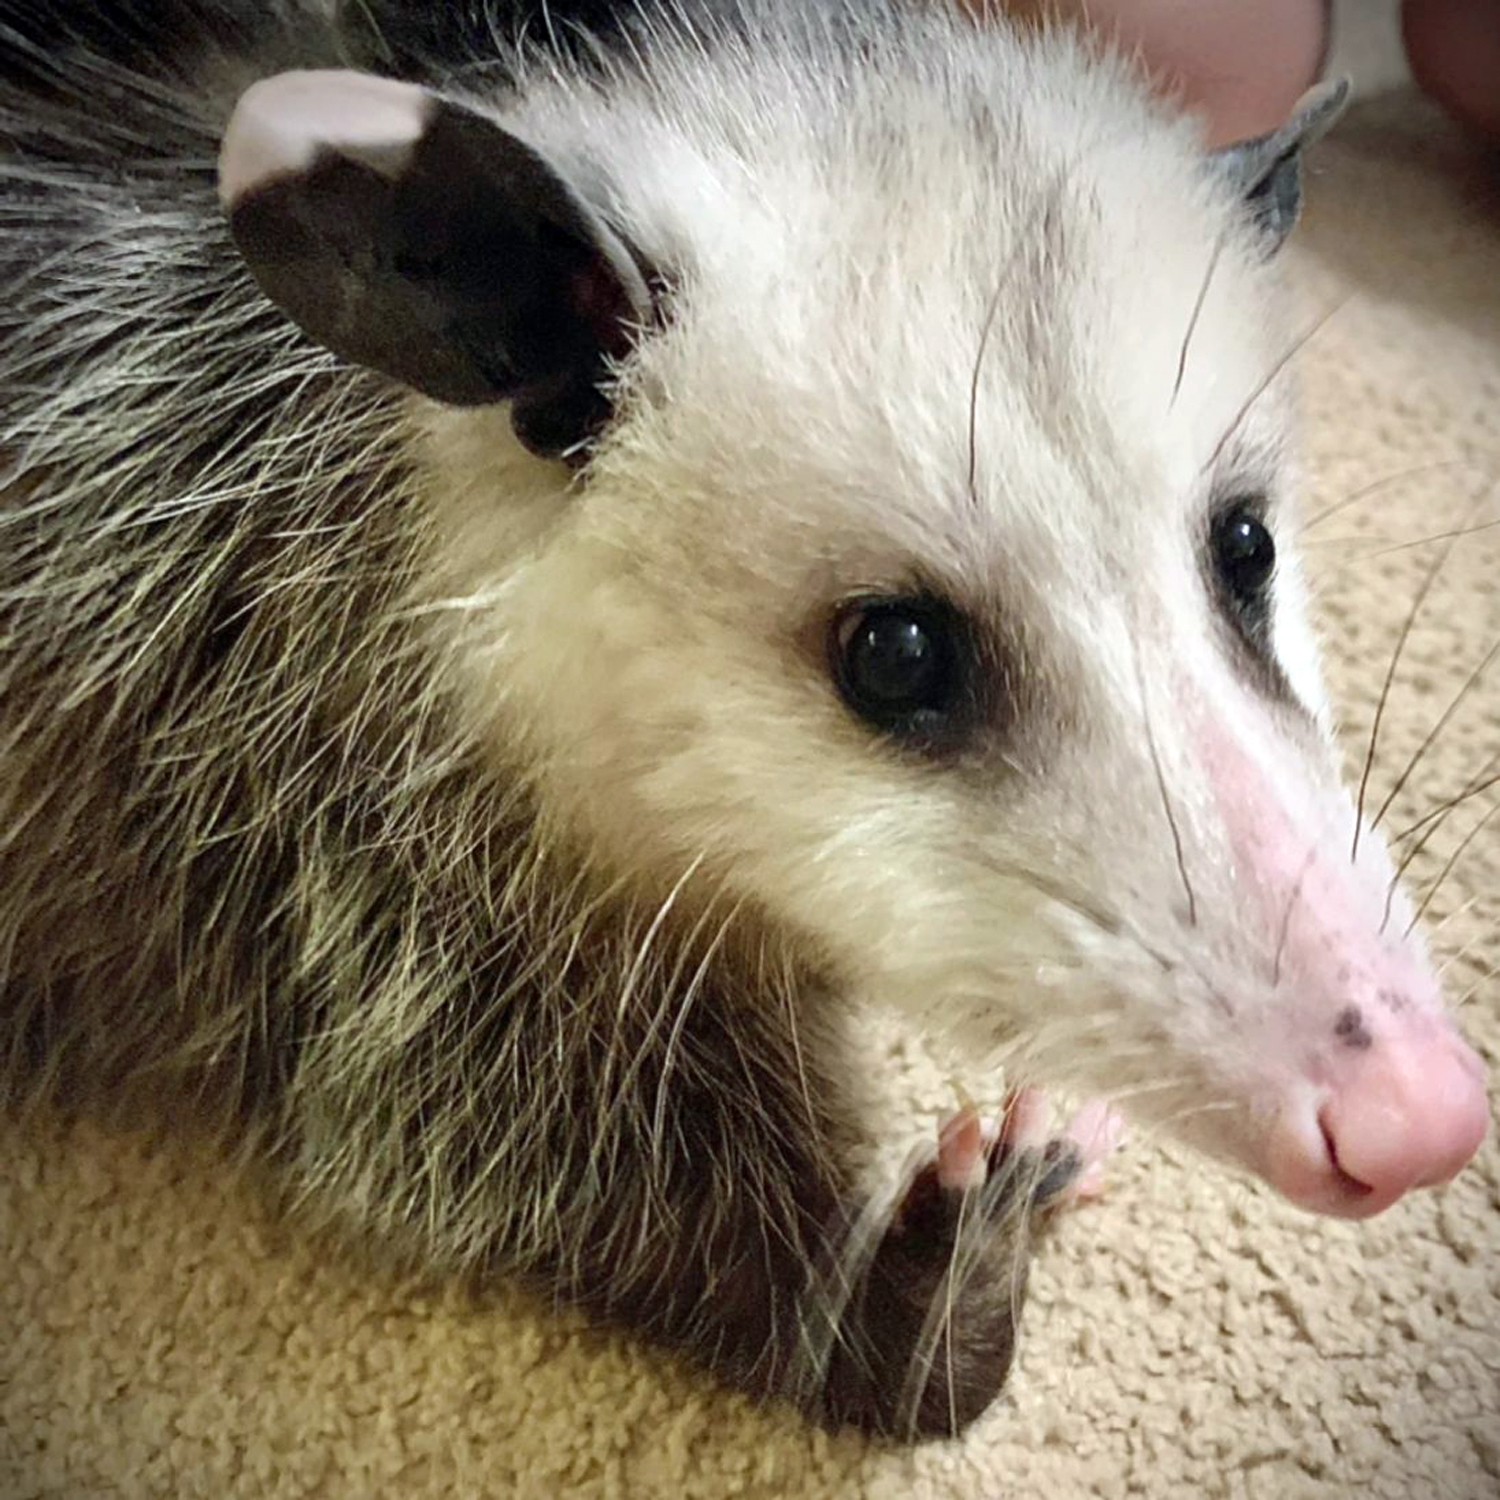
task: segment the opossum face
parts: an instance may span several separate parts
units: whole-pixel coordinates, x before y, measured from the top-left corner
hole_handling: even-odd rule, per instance
[[[1319,1211],[1362,1216],[1459,1170],[1488,1121],[1479,1065],[1449,1023],[1383,847],[1341,787],[1290,535],[1293,503],[1266,258],[1293,205],[1284,172],[1296,135],[1215,172],[1111,74],[1059,50],[1024,119],[933,117],[929,93],[837,81],[842,125],[802,98],[797,137],[752,160],[629,110],[597,174],[613,182],[613,230],[526,147],[487,151],[479,127],[396,85],[375,86],[399,118],[334,158],[306,151],[226,151],[226,195],[261,281],[318,337],[451,403],[516,399],[517,408],[420,413],[438,537],[432,591],[449,602],[471,720],[507,769],[528,775],[545,817],[603,868],[691,908],[697,891],[752,904],[850,989],[889,1002],[982,1049],[1026,1038],[1047,1071],[1111,1090]],[[387,201],[432,166],[438,118],[465,170],[487,174],[442,198],[500,195],[483,228],[531,256],[518,299],[473,282],[468,227],[444,228],[463,296],[427,266],[415,323],[400,268],[413,208]],[[594,439],[578,480],[536,457]],[[742,85],[725,118],[773,108]],[[326,202],[338,204],[339,253],[327,255]],[[610,402],[598,396],[600,360],[617,359]],[[278,263],[273,246],[292,224],[303,239]],[[363,269],[347,238],[377,245]]]

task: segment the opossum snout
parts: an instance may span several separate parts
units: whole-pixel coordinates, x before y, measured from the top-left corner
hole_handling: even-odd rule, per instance
[[[1328,1082],[1283,1108],[1266,1138],[1262,1171],[1271,1185],[1300,1207],[1340,1217],[1366,1217],[1379,1213],[1413,1189],[1447,1183],[1472,1158],[1487,1132],[1490,1117],[1482,1062],[1442,1017],[1420,1016],[1410,1020],[1400,1017],[1366,1035],[1368,1045],[1343,1048],[1329,1070]]]
[[[1476,1154],[1490,1120],[1483,1065],[1443,1012],[1441,990],[1394,894],[1388,857],[1373,829],[1352,849],[1353,809],[1291,776],[1278,785],[1225,738],[1206,731],[1210,780],[1238,864],[1258,892],[1254,921],[1266,940],[1276,944],[1261,1043],[1279,1097],[1258,1147],[1258,1168],[1271,1184],[1299,1206],[1341,1217],[1367,1217],[1388,1208],[1410,1190],[1447,1182]],[[1326,830],[1310,839],[1307,828]]]

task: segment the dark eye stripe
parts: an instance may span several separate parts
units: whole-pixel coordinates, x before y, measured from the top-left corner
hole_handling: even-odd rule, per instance
[[[1209,563],[1222,605],[1257,646],[1268,649],[1271,597],[1276,560],[1276,544],[1262,517],[1260,505],[1247,501],[1235,501],[1221,509],[1211,522],[1209,541]]]
[[[1300,704],[1275,655],[1272,632],[1277,550],[1264,495],[1236,494],[1215,504],[1210,514],[1204,548],[1204,568],[1209,595],[1226,629],[1228,650],[1238,666],[1267,698],[1301,708]]]

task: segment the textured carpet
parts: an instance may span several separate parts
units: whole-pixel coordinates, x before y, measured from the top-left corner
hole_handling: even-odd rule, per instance
[[[964,1442],[905,1454],[811,1433],[783,1413],[758,1413],[670,1363],[508,1295],[483,1311],[364,1284],[351,1269],[283,1242],[210,1164],[93,1136],[0,1136],[0,1496],[168,1496],[1021,1496],[1438,1497],[1500,1496],[1500,1153],[1492,1139],[1462,1180],[1362,1226],[1315,1221],[1188,1157],[1138,1142],[1121,1157],[1108,1198],[1071,1220],[1037,1270],[1018,1370],[1005,1397]],[[1399,100],[1364,107],[1320,153],[1296,267],[1308,320],[1347,298],[1298,359],[1307,384],[1311,514],[1364,491],[1308,534],[1351,746],[1362,743],[1394,638],[1433,548],[1400,546],[1460,524],[1487,491],[1478,520],[1500,514],[1500,201],[1479,160],[1420,105]],[[1407,650],[1374,783],[1382,793],[1500,628],[1500,530],[1460,541]],[[1500,819],[1471,844],[1430,911],[1469,1036],[1500,1064],[1497,986],[1480,982],[1500,954]],[[1425,759],[1390,820],[1397,829],[1500,751],[1500,676],[1471,695]],[[886,1033],[878,1050],[893,1092],[892,1137],[920,1130],[952,1097],[918,1046]],[[1414,871],[1430,879],[1478,814],[1465,808]]]

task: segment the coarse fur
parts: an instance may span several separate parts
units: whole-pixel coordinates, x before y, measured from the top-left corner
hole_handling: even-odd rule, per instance
[[[1273,268],[1234,192],[1205,165],[1192,125],[1150,101],[1130,68],[1061,33],[1027,37],[892,3],[669,5],[622,26],[615,7],[429,7],[177,4],[0,10],[0,622],[0,1102],[123,1120],[192,1114],[243,1160],[269,1162],[303,1217],[441,1274],[514,1274],[687,1348],[743,1387],[887,1431],[948,1432],[978,1414],[1003,1378],[1013,1332],[1011,1259],[965,1306],[980,1339],[963,1344],[929,1306],[947,1271],[911,1240],[882,1259],[858,1228],[842,1033],[852,998],[889,1003],[983,1054],[1023,1042],[1035,1066],[1076,1085],[1139,1092],[1160,1119],[1188,1107],[1201,1143],[1251,1165],[1285,1015],[1268,980],[1277,924],[1239,921],[1242,880],[1177,721],[1211,714],[1265,774],[1295,754],[1319,794],[1336,795],[1326,713],[1294,559],[1282,553],[1267,661],[1252,663],[1210,606],[1201,542],[1216,497],[1254,494],[1279,526],[1291,504]],[[613,419],[575,471],[526,451],[503,409],[445,410],[317,351],[258,295],[215,201],[214,157],[236,95],[257,77],[294,65],[399,72],[476,106],[556,163],[659,277],[664,314],[611,372]],[[850,596],[920,592],[958,601],[999,687],[977,730],[945,757],[913,756],[853,720],[829,681],[826,620]],[[1353,812],[1335,800],[1310,838],[1347,839]],[[1373,837],[1360,853],[1383,892],[1386,857]],[[917,1197],[906,1227],[947,1211]]]

